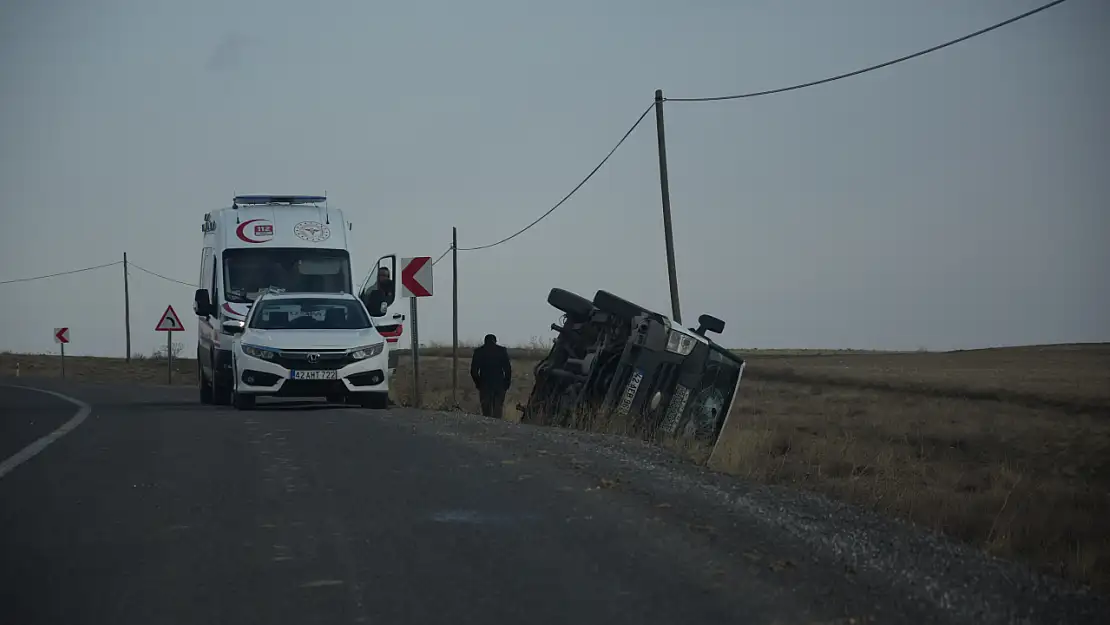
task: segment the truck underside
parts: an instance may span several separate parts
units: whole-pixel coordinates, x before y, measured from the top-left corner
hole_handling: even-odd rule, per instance
[[[519,407],[524,423],[617,432],[649,439],[679,438],[709,444],[715,443],[733,403],[746,361],[706,338],[706,331],[721,332],[725,323],[707,315],[700,316],[698,329],[675,327],[669,318],[599,289],[592,301],[560,288],[551,289],[547,302],[564,314],[561,324],[551,324],[557,334],[550,352],[534,369],[535,382],[527,403]]]

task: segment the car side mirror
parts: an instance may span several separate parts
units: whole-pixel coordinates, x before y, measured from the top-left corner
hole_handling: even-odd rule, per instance
[[[224,332],[228,334],[235,335],[242,334],[245,329],[245,322],[234,320],[227,320],[222,323],[221,326]]]
[[[194,300],[193,307],[194,311],[197,316],[206,317],[213,315],[212,304],[207,289],[196,289],[194,296]]]
[[[695,331],[698,335],[703,335],[707,332],[712,332],[718,334],[722,333],[725,327],[725,322],[717,318],[707,314],[702,314],[698,319],[699,326]]]

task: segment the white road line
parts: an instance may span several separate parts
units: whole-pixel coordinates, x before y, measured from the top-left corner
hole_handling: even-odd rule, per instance
[[[72,418],[52,432],[38,439],[9,458],[0,463],[0,479],[21,464],[32,458],[41,452],[51,443],[73,430],[85,420],[91,412],[91,406],[83,401],[52,391],[25,386],[7,385],[1,385],[7,388],[16,388],[51,395],[76,405],[79,409]]]

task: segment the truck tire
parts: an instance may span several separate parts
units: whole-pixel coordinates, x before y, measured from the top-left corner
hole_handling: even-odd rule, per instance
[[[596,293],[592,304],[597,308],[605,312],[630,320],[635,317],[650,312],[640,306],[603,290],[596,291]]]
[[[560,288],[552,288],[547,298],[549,305],[565,313],[569,316],[583,319],[588,318],[593,310],[594,306],[589,300],[571,292]]]

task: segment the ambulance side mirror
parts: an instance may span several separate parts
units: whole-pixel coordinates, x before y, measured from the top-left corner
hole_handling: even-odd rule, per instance
[[[222,328],[225,333],[232,335],[237,335],[242,334],[245,330],[244,322],[236,320],[229,320],[222,323]]]
[[[193,308],[196,315],[202,317],[207,317],[215,315],[207,289],[200,288],[195,291]]]

